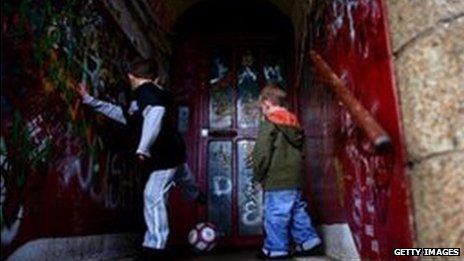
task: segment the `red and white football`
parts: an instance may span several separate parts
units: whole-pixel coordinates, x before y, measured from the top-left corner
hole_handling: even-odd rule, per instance
[[[213,249],[217,242],[217,234],[215,226],[213,224],[205,222],[206,223],[199,223],[189,232],[188,237],[189,242],[195,250],[201,252],[205,252],[209,251]]]

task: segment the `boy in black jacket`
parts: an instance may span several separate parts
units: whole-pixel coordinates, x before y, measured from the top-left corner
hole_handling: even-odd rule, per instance
[[[129,109],[125,110],[121,107],[95,98],[89,95],[85,85],[80,85],[77,90],[82,98],[83,103],[110,118],[124,125],[129,125],[141,134],[136,152],[138,158],[146,168],[149,175],[144,192],[144,216],[147,229],[144,238],[143,246],[153,252],[162,254],[167,242],[169,231],[168,219],[166,205],[167,195],[170,189],[176,182],[184,187],[184,193],[187,197],[196,199],[200,203],[204,203],[205,197],[198,189],[192,174],[185,162],[186,158],[185,144],[175,128],[169,122],[169,118],[173,112],[173,99],[171,94],[164,88],[165,78],[161,77],[154,78],[153,71],[153,64],[151,60],[143,60],[132,64],[127,76],[136,99],[130,103]]]

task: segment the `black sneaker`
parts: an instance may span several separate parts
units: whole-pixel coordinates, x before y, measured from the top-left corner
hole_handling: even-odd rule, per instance
[[[136,260],[144,261],[161,260],[173,260],[174,257],[171,251],[164,249],[153,249],[144,247],[141,254]]]
[[[294,251],[296,252],[292,255],[295,257],[299,257],[316,256],[324,256],[325,254],[322,244],[319,244],[308,250],[298,251]]]
[[[149,249],[144,247],[142,248],[141,248],[139,252],[138,252],[136,257],[135,260],[136,261],[145,261],[150,259],[149,253]]]
[[[256,259],[265,260],[282,260],[290,258],[290,255],[283,255],[271,257],[267,255],[262,251],[260,251],[255,255]]]

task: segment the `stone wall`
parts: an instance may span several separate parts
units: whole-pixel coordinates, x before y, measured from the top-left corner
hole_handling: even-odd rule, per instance
[[[408,159],[410,163],[408,173],[411,185],[411,191],[414,207],[414,219],[416,230],[416,244],[420,247],[464,247],[464,224],[462,220],[464,213],[464,198],[462,194],[464,190],[464,46],[464,0],[427,0],[421,1],[397,0],[395,1],[385,1],[389,11],[389,18],[397,80],[401,102]]]

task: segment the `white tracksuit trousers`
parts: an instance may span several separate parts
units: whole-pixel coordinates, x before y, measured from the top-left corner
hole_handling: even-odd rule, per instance
[[[168,198],[168,193],[172,185],[174,175],[176,171],[176,168],[154,171],[150,175],[144,190],[144,216],[147,229],[144,238],[143,246],[148,248],[161,249],[165,249],[169,233],[169,227],[167,209],[166,205]]]
[[[147,229],[144,237],[143,246],[148,248],[161,249],[165,249],[169,233],[169,226],[167,208],[167,203],[170,189],[176,184],[182,188],[184,196],[189,200],[193,200],[197,197],[199,192],[194,177],[187,164],[183,164],[176,168],[154,171],[150,175],[144,190],[144,216]]]

